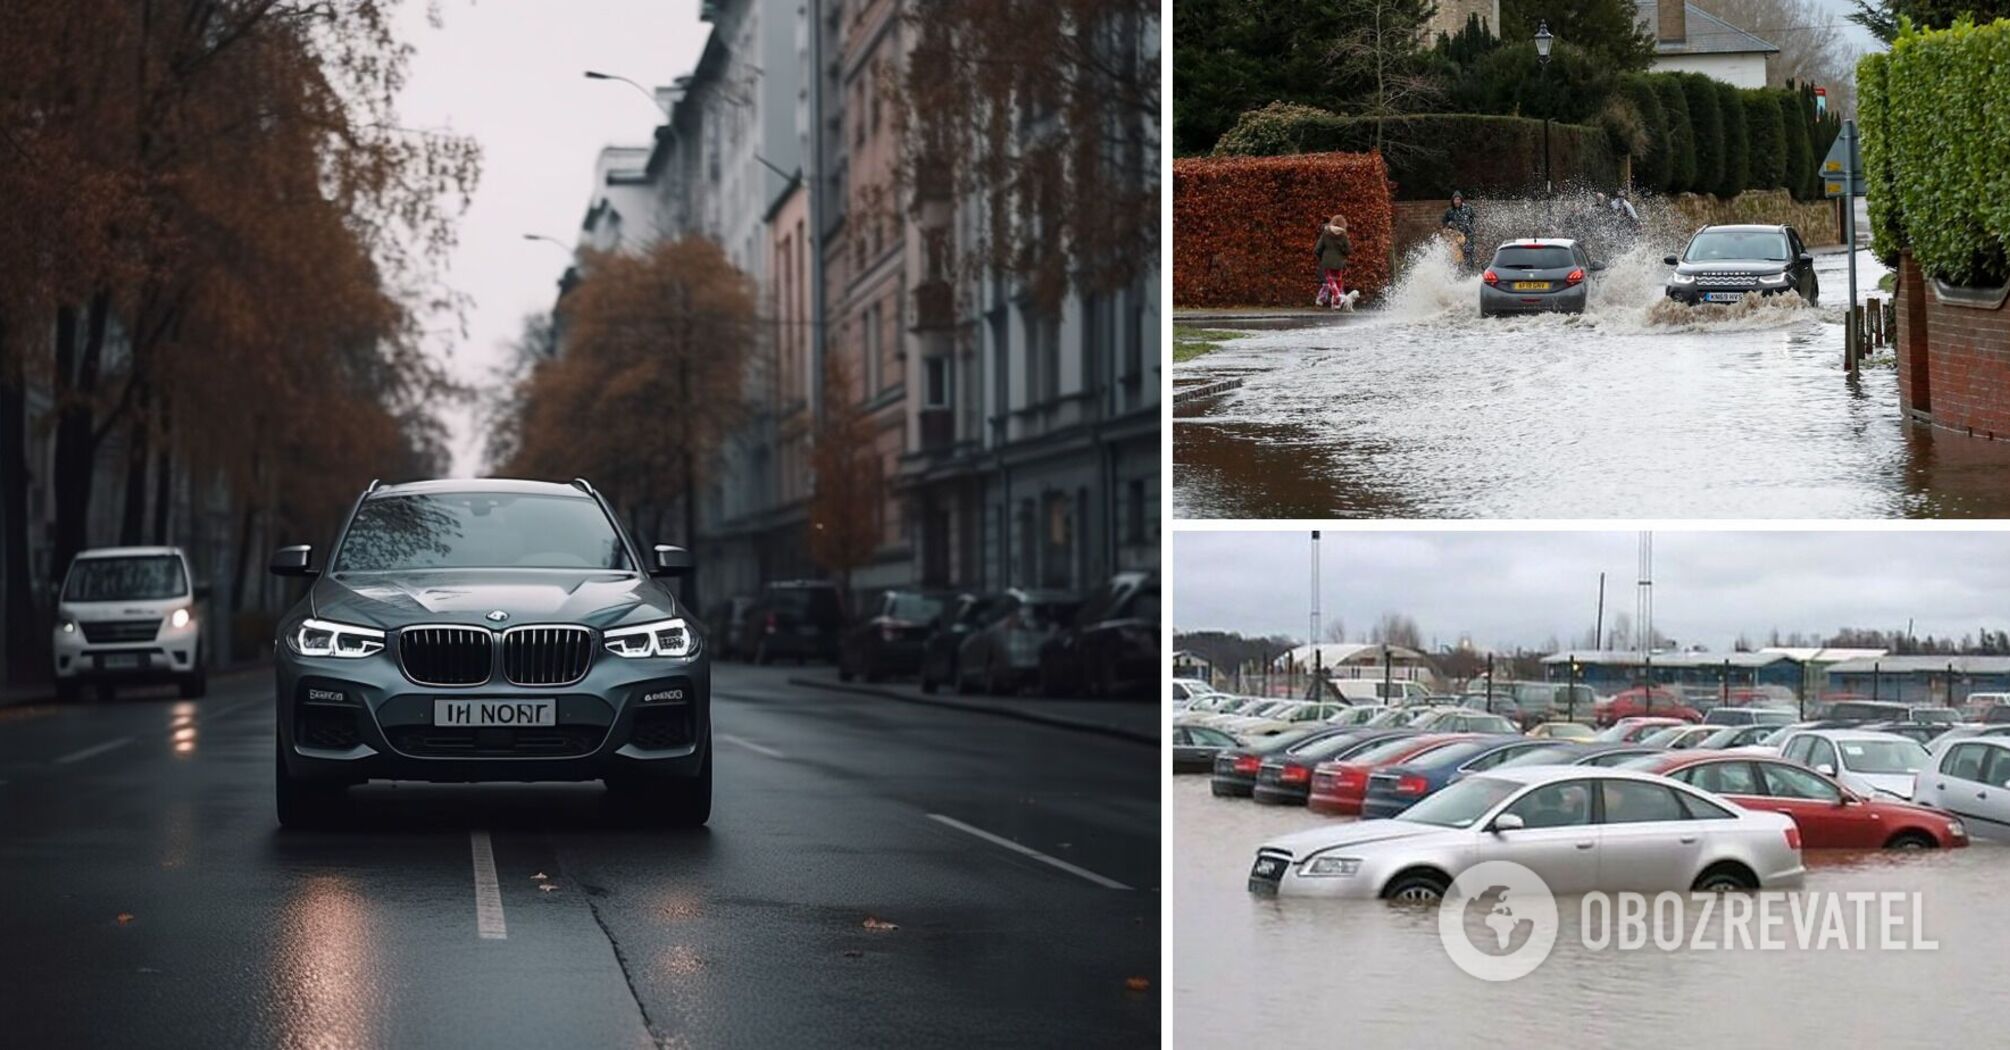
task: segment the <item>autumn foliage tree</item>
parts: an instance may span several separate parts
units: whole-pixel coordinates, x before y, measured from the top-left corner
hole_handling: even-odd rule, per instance
[[[690,237],[656,242],[640,253],[585,253],[580,261],[584,279],[561,303],[564,336],[558,356],[535,366],[512,394],[514,417],[498,424],[516,429],[515,452],[502,469],[517,476],[591,479],[646,534],[662,537],[670,512],[681,507],[683,543],[695,542],[700,485],[727,434],[747,413],[746,381],[757,337],[752,284],[709,238]]]
[[[826,355],[823,378],[824,408],[814,432],[811,456],[812,492],[808,507],[810,551],[813,560],[837,580],[841,593],[849,596],[853,571],[869,564],[880,546],[885,485],[872,417],[861,401],[859,386],[846,356],[834,352]]]

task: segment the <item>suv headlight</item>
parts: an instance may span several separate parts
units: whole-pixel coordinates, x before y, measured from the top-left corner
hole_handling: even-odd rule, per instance
[[[603,631],[603,642],[607,651],[624,658],[669,657],[688,657],[696,654],[699,645],[697,635],[683,618],[666,620]]]
[[[1301,871],[1301,875],[1307,877],[1319,877],[1352,876],[1356,874],[1361,863],[1360,858],[1330,856],[1319,856],[1312,859]]]
[[[1779,273],[1761,275],[1756,279],[1760,285],[1771,286],[1782,286],[1788,283],[1789,275],[1783,271]]]
[[[337,623],[310,618],[304,621],[288,638],[289,646],[299,655],[321,657],[359,658],[376,654],[384,649],[385,632],[379,629]]]
[[[1670,275],[1669,282],[1672,285],[1693,285],[1696,281],[1695,275],[1677,272]]]

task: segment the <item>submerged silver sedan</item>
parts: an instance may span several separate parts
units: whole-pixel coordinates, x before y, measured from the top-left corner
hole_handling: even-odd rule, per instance
[[[1394,818],[1332,825],[1280,837],[1260,847],[1248,880],[1249,891],[1261,895],[1436,901],[1466,868],[1487,861],[1512,861],[1535,871],[1555,894],[1626,890],[1744,891],[1798,885],[1804,873],[1798,827],[1786,815],[1748,810],[1668,778],[1629,770],[1579,766],[1500,767],[1444,788]]]

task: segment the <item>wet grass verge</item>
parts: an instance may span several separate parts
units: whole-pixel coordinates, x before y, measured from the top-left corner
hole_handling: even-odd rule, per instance
[[[1242,333],[1202,328],[1194,326],[1175,324],[1173,332],[1173,359],[1176,364],[1193,360],[1217,348],[1225,343],[1242,337]]]

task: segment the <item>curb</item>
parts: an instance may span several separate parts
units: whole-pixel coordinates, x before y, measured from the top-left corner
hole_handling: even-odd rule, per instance
[[[868,696],[925,706],[987,714],[1053,727],[1106,736],[1156,747],[1162,742],[1156,734],[1139,732],[1125,727],[1030,711],[1008,705],[982,702],[940,700],[873,687],[792,675],[787,681],[793,685]]]
[[[52,685],[39,683],[31,686],[24,686],[14,691],[0,691],[0,708],[41,703],[52,703],[57,700]],[[237,677],[270,670],[271,665],[265,661],[211,669],[210,676],[212,683],[220,679],[226,680]]]

